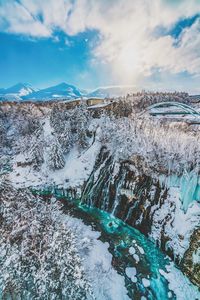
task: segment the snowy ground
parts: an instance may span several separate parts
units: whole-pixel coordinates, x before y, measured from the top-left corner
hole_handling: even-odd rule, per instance
[[[101,242],[98,238],[100,237],[100,233],[92,230],[91,226],[87,226],[79,219],[72,217],[66,216],[68,225],[78,238],[77,247],[78,245],[79,252],[82,258],[87,277],[92,287],[97,300],[126,300],[130,299],[127,295],[127,291],[125,287],[125,282],[124,277],[118,274],[111,265],[112,257],[108,250],[109,244]],[[168,295],[168,299],[172,299],[174,294],[177,300],[185,300],[200,299],[200,294],[197,287],[196,287],[185,277],[181,271],[176,268],[172,261],[170,264],[166,266],[167,271],[159,270],[161,276],[163,276],[167,281],[169,290]],[[139,256],[143,256],[145,254],[143,248],[141,247],[133,239],[133,246],[129,248],[129,253],[138,261],[140,260]],[[135,267],[126,267],[126,274],[134,284],[140,279],[140,275],[137,272],[137,263]],[[149,288],[155,286],[155,280],[160,280],[162,279],[148,278],[143,277],[142,282],[144,288]],[[142,300],[148,299],[143,296]],[[135,255],[137,251],[139,255]]]
[[[152,211],[156,210],[153,219],[152,227],[151,236],[154,240],[160,241],[163,228],[163,223],[165,219],[165,234],[169,239],[166,248],[172,249],[175,256],[182,258],[186,250],[188,249],[191,235],[194,231],[199,225],[200,211],[200,205],[197,201],[193,201],[189,206],[186,213],[185,213],[181,207],[180,194],[179,188],[175,187],[171,187],[168,192],[168,196],[164,203],[160,209],[156,205],[152,206]]]
[[[104,243],[98,240],[100,233],[92,230],[91,226],[86,226],[81,220],[72,217],[66,216],[68,225],[75,233],[78,238],[77,246],[80,254],[83,259],[84,268],[88,279],[91,285],[94,292],[95,298],[98,300],[126,300],[130,299],[127,295],[127,291],[125,287],[125,281],[123,276],[119,275],[115,269],[111,266],[112,256],[108,251],[109,243]]]
[[[161,275],[163,275],[169,283],[169,289],[174,292],[175,295],[177,300],[199,300],[200,298],[200,293],[198,290],[198,288],[192,285],[186,276],[184,276],[182,272],[175,267],[173,263],[171,263],[167,268],[167,272],[162,272],[164,271],[160,270]],[[169,298],[170,300],[170,296],[169,294]]]
[[[32,167],[28,166],[25,167],[17,166],[17,162],[26,160],[22,154],[16,156],[13,162],[13,171],[8,174],[8,180],[12,182],[14,186],[19,187],[39,186],[45,184],[54,184],[58,186],[60,185],[65,188],[72,187],[80,187],[83,183],[89,176],[93,168],[95,162],[96,156],[99,150],[100,146],[97,142],[81,155],[75,147],[65,158],[65,167],[62,169],[53,171],[53,172],[49,170],[45,164],[42,167],[40,172],[34,170]]]
[[[7,175],[7,179],[12,182],[13,185],[17,187],[21,187],[40,186],[45,184],[50,185],[62,186],[64,188],[78,188],[82,186],[85,180],[87,180],[94,166],[96,158],[99,152],[101,145],[98,140],[98,131],[97,136],[95,143],[91,144],[88,148],[80,153],[76,146],[65,156],[65,165],[63,169],[51,171],[48,167],[48,154],[46,153],[45,161],[42,166],[39,172],[35,170],[30,166],[19,166],[18,164],[26,161],[26,156],[23,152],[14,157],[12,164],[13,168],[13,171]],[[50,135],[52,134],[52,130],[49,123],[49,118],[45,119],[43,128],[44,130],[44,140],[47,140]]]
[[[7,174],[7,178],[14,186],[18,187],[41,186],[46,184],[61,186],[64,188],[80,188],[86,179],[87,180],[94,166],[97,155],[99,152],[101,145],[97,138],[95,143],[91,144],[86,150],[80,153],[75,146],[65,157],[65,165],[63,169],[54,171],[50,171],[45,161],[39,172],[35,170],[30,166],[19,166],[19,162],[26,162],[25,155],[22,153],[14,158],[13,163],[13,171]],[[103,300],[109,299],[118,300],[128,299],[127,292],[125,287],[124,278],[115,271],[111,265],[112,257],[108,250],[109,245],[98,240],[100,233],[92,231],[91,227],[84,225],[82,221],[74,218],[67,217],[70,225],[77,233],[80,239],[78,246],[81,254],[84,259],[84,263],[87,274],[95,293],[96,298]],[[165,234],[170,238],[167,247],[173,249],[175,255],[182,257],[189,245],[190,236],[198,224],[200,213],[200,205],[194,201],[189,207],[186,214],[181,208],[180,191],[176,188],[171,187],[167,199],[160,209],[152,206],[152,210],[156,210],[154,216],[151,236],[154,240],[161,241],[162,221],[166,219],[169,214],[172,217],[166,222],[165,229]],[[169,271],[169,273],[163,274],[171,284],[171,288],[180,300],[187,300],[198,299],[198,294],[193,294],[192,289],[188,288],[189,284],[183,274],[173,267]],[[51,127],[47,118],[43,127],[44,131],[44,140],[46,140],[51,133]],[[135,281],[137,278],[135,272],[131,275]],[[150,283],[144,279],[144,286]],[[176,211],[172,212],[172,206]],[[136,255],[134,260],[138,260]],[[184,285],[184,289],[179,288]],[[185,298],[180,298],[185,294]]]

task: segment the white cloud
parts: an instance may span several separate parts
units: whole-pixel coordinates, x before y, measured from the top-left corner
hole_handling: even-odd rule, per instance
[[[37,37],[46,37],[51,35],[51,31],[50,28],[48,28],[41,22],[34,17],[29,10],[29,9],[22,5],[17,2],[11,1],[7,0],[9,1],[3,1],[3,3],[0,8],[0,23],[3,28],[5,31],[13,33],[29,35]]]
[[[199,30],[199,20],[190,28],[184,31],[180,39],[178,48],[174,46],[174,39],[170,36],[155,37],[153,33],[156,27],[161,26],[169,28],[173,26],[180,18],[190,17],[200,11],[200,5],[195,1],[182,1],[178,7],[173,7],[168,4],[158,0],[147,1],[141,0],[111,1],[112,4],[106,6],[104,1],[81,1],[76,1],[76,5],[68,21],[68,33],[75,34],[88,28],[100,30],[101,36],[101,40],[98,46],[94,50],[94,55],[111,66],[113,74],[126,82],[136,82],[145,75],[150,75],[154,67],[173,72],[178,72],[187,71],[193,74],[200,72],[198,49],[200,45],[198,30]],[[80,16],[83,16],[80,22]]]
[[[93,47],[93,56],[96,60],[109,65],[114,77],[116,77],[128,83],[135,83],[142,78],[151,74],[152,70],[156,68],[169,71],[175,73],[186,71],[192,74],[200,74],[200,19],[197,19],[195,23],[190,27],[183,30],[176,45],[173,37],[169,35],[165,36],[156,37],[154,32],[157,27],[164,27],[170,29],[179,19],[190,17],[200,12],[200,2],[196,0],[169,1],[165,0],[87,0],[76,0],[72,1],[56,0],[21,0],[20,4],[13,1],[3,1],[1,6],[0,15],[0,24],[3,24],[2,19],[7,26],[3,29],[11,32],[18,33],[41,37],[52,36],[54,31],[59,29],[72,36],[89,29],[96,29],[99,33],[100,39],[98,44]]]

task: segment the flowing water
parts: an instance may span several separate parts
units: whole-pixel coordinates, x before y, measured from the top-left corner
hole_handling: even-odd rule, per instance
[[[70,211],[73,216],[83,220],[84,223],[88,225],[92,225],[93,229],[101,232],[100,240],[109,243],[109,250],[113,257],[112,265],[122,275],[125,277],[125,283],[130,299],[139,299],[143,300],[147,299],[158,300],[172,299],[191,300],[200,299],[200,295],[196,289],[174,264],[171,260],[158,249],[155,244],[137,230],[129,226],[122,221],[110,214],[96,208],[89,207],[79,202],[69,201],[62,198],[64,205],[64,209],[68,212]],[[168,278],[166,280],[166,273]],[[178,298],[176,292],[178,291]]]
[[[81,219],[87,225],[91,225],[93,229],[101,233],[100,240],[109,243],[109,250],[113,257],[112,262],[113,267],[124,277],[126,286],[130,299],[139,300],[165,300],[169,299],[188,300],[200,300],[200,292],[167,256],[149,239],[139,231],[125,223],[121,220],[117,218],[112,214],[86,204],[79,200],[69,199],[63,191],[48,190],[46,191],[32,191],[47,198],[53,194],[57,198],[64,204],[63,212],[70,213],[74,217]]]

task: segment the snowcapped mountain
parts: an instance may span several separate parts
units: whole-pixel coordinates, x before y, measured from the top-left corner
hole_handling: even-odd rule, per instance
[[[78,98],[84,95],[83,94],[79,89],[72,85],[71,85],[64,82],[57,85],[34,92],[23,97],[23,99],[33,99],[31,100],[38,99],[50,99],[65,98],[69,99],[74,98]]]
[[[9,100],[21,100],[23,97],[28,95],[34,92],[39,91],[37,89],[33,88],[30,84],[26,83],[19,83],[15,85],[8,88],[2,89],[0,89],[0,96],[2,99]]]
[[[18,101],[27,100],[42,100],[65,99],[73,99],[83,97],[89,98],[94,97],[96,98],[115,97],[123,96],[129,93],[132,93],[136,91],[136,88],[133,86],[115,86],[101,87],[89,92],[85,90],[80,89],[73,85],[64,82],[60,83],[60,84],[39,90],[34,88],[30,84],[24,83],[19,83],[11,87],[4,89],[0,89],[0,100],[10,100],[10,101],[14,100]]]
[[[98,88],[95,90],[91,92],[86,96],[91,97],[102,98],[109,97],[114,97],[123,96],[127,94],[128,93],[132,93],[136,91],[136,87],[132,86],[109,86],[107,87],[102,87]]]

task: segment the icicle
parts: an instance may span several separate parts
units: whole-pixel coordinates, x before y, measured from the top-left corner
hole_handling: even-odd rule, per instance
[[[182,205],[184,212],[186,212],[189,205],[192,201],[193,200],[195,200],[194,197],[198,182],[198,177],[196,173],[197,172],[191,171],[193,172],[187,173],[184,175],[182,177],[180,181],[180,193],[181,197]]]

